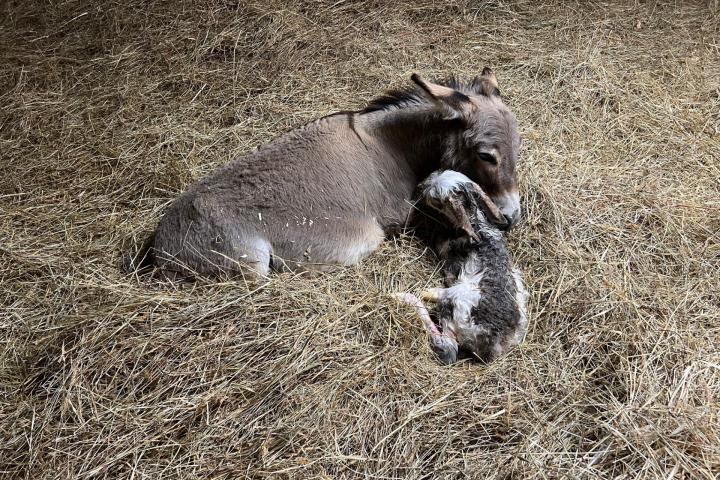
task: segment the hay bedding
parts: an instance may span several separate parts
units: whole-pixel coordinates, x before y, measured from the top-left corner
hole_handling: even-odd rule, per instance
[[[720,11],[717,2],[588,3],[542,2],[249,2],[92,2],[61,0],[56,3],[5,1],[0,18],[0,168],[1,343],[0,472],[4,478],[462,478],[713,478],[720,475],[719,235],[720,219]],[[163,283],[126,274],[120,257],[143,240],[167,204],[192,180],[289,128],[338,109],[357,108],[383,88],[405,82],[411,72],[475,74],[484,65],[493,65],[525,135],[520,173],[526,220],[509,238],[531,292],[528,342],[490,367],[467,363],[448,368],[436,364],[411,309],[397,305],[388,293],[438,283],[435,259],[410,237],[390,241],[362,265],[310,280],[283,274],[257,286],[234,282]]]

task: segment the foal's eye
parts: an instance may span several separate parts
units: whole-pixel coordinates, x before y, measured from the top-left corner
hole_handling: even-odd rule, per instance
[[[497,164],[497,159],[492,155],[488,153],[479,153],[477,156],[479,160],[490,163],[491,164]]]

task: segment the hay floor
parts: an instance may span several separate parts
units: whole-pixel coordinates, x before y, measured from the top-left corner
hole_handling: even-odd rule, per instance
[[[626,478],[712,479],[720,476],[720,8],[717,1],[667,2],[401,1],[220,1],[58,0],[54,2],[7,0],[0,9],[0,476],[7,478]],[[413,312],[395,304],[388,293],[438,283],[434,257],[410,237],[391,241],[361,266],[310,280],[283,274],[260,286],[239,282],[174,284],[133,277],[121,268],[123,255],[145,239],[166,206],[189,182],[281,132],[332,111],[357,108],[387,87],[404,84],[414,70],[426,75],[475,75],[485,65],[493,66],[521,125],[524,141],[520,168],[525,219],[508,237],[531,290],[531,326],[526,344],[490,367],[467,362],[447,368],[435,362]]]

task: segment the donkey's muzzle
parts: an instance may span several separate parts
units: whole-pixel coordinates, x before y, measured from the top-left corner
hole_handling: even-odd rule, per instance
[[[519,223],[520,217],[519,211],[515,215],[511,217],[507,215],[503,215],[506,221],[503,225],[498,226],[501,230],[506,231],[511,229]]]
[[[502,230],[508,230],[516,225],[520,221],[521,215],[520,198],[518,192],[513,192],[513,193],[493,198],[493,200],[499,209],[505,221],[505,225],[496,225]]]

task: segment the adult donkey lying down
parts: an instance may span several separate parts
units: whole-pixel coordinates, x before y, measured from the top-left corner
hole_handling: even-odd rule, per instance
[[[436,169],[451,168],[467,175],[486,191],[504,214],[506,228],[519,221],[520,207],[515,170],[520,142],[516,119],[501,99],[494,73],[486,68],[480,76],[465,84],[454,79],[440,83],[427,82],[413,74],[413,86],[390,92],[370,102],[364,110],[332,114],[286,133],[192,184],[168,209],[155,231],[152,250],[156,266],[179,274],[236,274],[250,270],[263,276],[272,270],[321,269],[334,264],[354,264],[377,248],[387,232],[405,224],[411,208],[410,201],[418,184]]]

